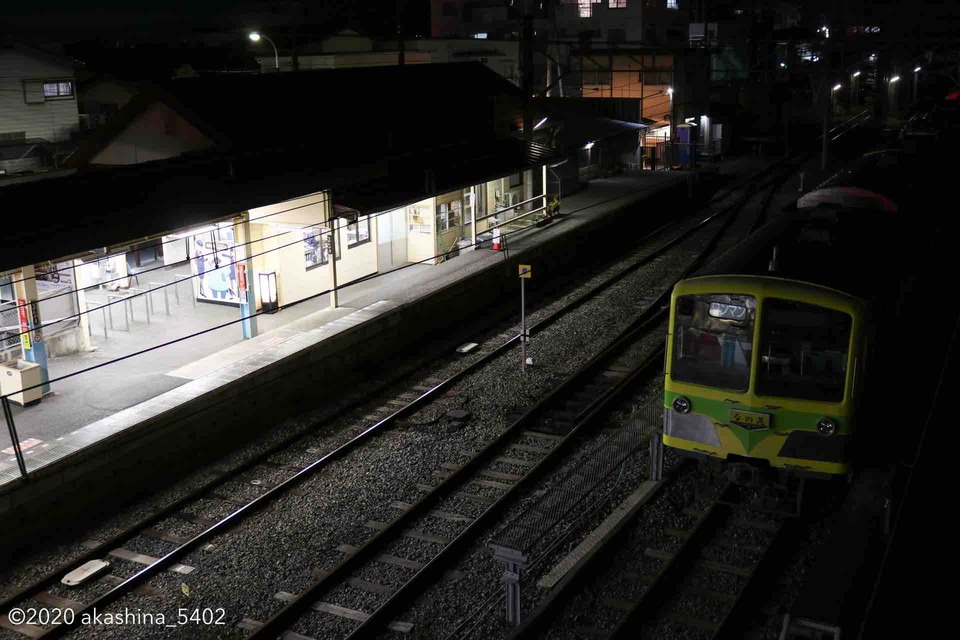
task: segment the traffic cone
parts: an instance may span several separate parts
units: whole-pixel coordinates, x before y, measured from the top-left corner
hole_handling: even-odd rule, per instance
[[[500,232],[498,227],[494,227],[493,233],[492,244],[492,249],[496,251],[500,251],[502,249]]]

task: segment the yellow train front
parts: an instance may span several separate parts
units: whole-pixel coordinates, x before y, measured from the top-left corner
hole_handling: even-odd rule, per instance
[[[856,406],[864,370],[866,303],[853,296],[821,286],[773,277],[743,275],[695,277],[676,284],[672,297],[665,372],[663,444],[689,453],[734,462],[750,462],[795,472],[800,475],[827,477],[848,472]]]

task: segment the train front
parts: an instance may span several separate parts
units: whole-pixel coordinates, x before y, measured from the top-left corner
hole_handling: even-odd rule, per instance
[[[788,470],[807,476],[828,476],[847,473],[857,390],[858,368],[862,367],[863,304],[855,297],[815,285],[761,276],[711,276],[683,281],[675,287],[672,298],[665,378],[664,444],[693,454]]]

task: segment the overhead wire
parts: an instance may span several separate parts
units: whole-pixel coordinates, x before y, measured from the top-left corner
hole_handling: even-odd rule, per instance
[[[281,305],[276,309],[268,312],[256,311],[236,319],[122,356],[104,362],[99,364],[51,379],[40,385],[23,389],[25,391],[65,379],[143,354],[205,334],[218,329],[234,325],[267,313],[275,313],[345,288],[430,262],[438,258],[447,256],[452,252],[444,251],[418,261],[405,264],[387,271],[370,274],[288,303]],[[638,188],[600,201],[585,205],[566,213],[568,215],[630,196],[648,189],[650,187]],[[526,231],[529,227],[501,233],[502,238]],[[491,241],[489,240],[480,240],[463,248],[477,248]],[[20,336],[27,332],[21,332],[8,338]],[[146,291],[136,296],[152,293]],[[120,302],[136,297],[130,296]],[[534,198],[546,197],[545,194]],[[175,282],[164,286],[176,284]]]

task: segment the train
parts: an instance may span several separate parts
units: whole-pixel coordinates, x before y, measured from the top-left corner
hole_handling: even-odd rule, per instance
[[[858,186],[848,177],[803,195],[795,204],[695,276],[675,284],[671,299],[665,363],[662,444],[685,455],[718,461],[725,467],[769,470],[794,477],[832,478],[850,475],[857,447],[854,436],[859,428],[876,332],[876,313],[895,313],[897,277],[890,264],[876,258],[878,246],[895,243],[897,202],[882,193]]]

